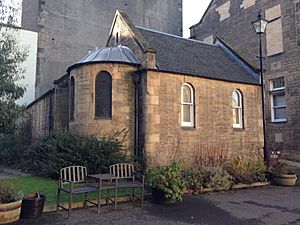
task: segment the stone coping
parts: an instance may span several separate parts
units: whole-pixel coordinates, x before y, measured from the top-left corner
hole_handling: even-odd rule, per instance
[[[215,190],[212,188],[205,188],[201,189],[198,193],[196,193],[193,191],[189,191],[186,193],[191,193],[198,194],[212,192],[225,191],[241,189],[249,188],[260,187],[267,186],[271,184],[271,182],[254,182],[256,183],[248,184],[237,184],[233,185],[233,187],[229,189],[224,189],[226,188]]]

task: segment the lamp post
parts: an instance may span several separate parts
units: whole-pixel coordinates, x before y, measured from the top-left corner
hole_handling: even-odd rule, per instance
[[[258,57],[260,60],[260,74],[261,90],[262,106],[263,126],[263,132],[264,144],[263,149],[264,157],[264,161],[267,162],[268,160],[267,146],[266,137],[265,117],[265,113],[264,88],[263,68],[263,60],[264,58],[262,52],[262,34],[264,34],[266,30],[266,27],[268,23],[268,21],[262,18],[262,16],[259,11],[259,13],[256,21],[252,22],[253,27],[257,35],[258,33],[259,37],[259,57]]]

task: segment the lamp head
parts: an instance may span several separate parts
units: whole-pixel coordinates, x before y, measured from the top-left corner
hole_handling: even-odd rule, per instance
[[[261,14],[260,11],[257,17],[257,20],[253,22],[252,23],[254,29],[257,34],[261,34],[265,33],[268,22],[267,20],[263,19]]]

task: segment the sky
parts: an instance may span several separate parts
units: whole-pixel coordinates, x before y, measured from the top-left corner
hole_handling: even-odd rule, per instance
[[[212,0],[183,0],[183,37],[187,37],[188,38],[190,36],[189,27],[199,22],[208,6],[211,1]]]

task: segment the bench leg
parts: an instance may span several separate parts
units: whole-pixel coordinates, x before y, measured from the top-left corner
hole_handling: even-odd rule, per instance
[[[70,191],[69,196],[69,202],[68,215],[68,219],[69,219],[71,215],[72,205],[72,194]]]
[[[141,193],[141,206],[143,209],[144,203],[144,186],[142,186]]]
[[[132,190],[131,201],[134,201],[135,195],[135,188],[132,188]]]
[[[114,210],[118,209],[117,208],[117,195],[118,195],[117,191],[117,187],[115,187],[115,191],[114,204]]]
[[[57,193],[57,197],[56,208],[56,212],[59,212],[59,205],[61,204],[60,200],[60,196],[61,192],[60,188],[58,188]]]
[[[87,208],[87,199],[88,193],[86,193],[88,192],[84,193],[84,208]]]
[[[98,193],[97,207],[97,213],[100,213],[100,206],[101,192],[101,188],[100,186]]]
[[[109,189],[107,189],[106,196],[106,206],[108,204],[109,194]]]

